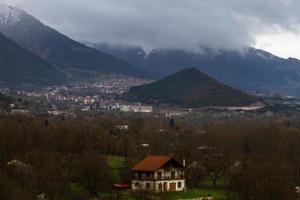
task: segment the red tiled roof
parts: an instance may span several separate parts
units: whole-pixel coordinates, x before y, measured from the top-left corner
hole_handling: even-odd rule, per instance
[[[147,157],[132,168],[132,171],[155,171],[162,167],[165,164],[173,158],[169,156],[149,156]]]

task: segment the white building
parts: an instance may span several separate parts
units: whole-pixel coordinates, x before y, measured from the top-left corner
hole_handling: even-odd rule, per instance
[[[25,115],[29,114],[29,110],[21,109],[11,109],[11,113],[14,114],[18,114]]]
[[[153,107],[151,106],[135,105],[131,105],[130,107],[130,111],[135,112],[148,113],[152,113],[153,111]]]
[[[121,131],[126,131],[130,128],[129,127],[128,125],[117,125],[116,128],[117,129]]]
[[[146,190],[159,192],[168,191],[182,191],[186,189],[185,180],[184,165],[178,162],[174,158],[167,156],[148,156],[131,169],[132,175],[131,187],[133,191],[142,190]]]

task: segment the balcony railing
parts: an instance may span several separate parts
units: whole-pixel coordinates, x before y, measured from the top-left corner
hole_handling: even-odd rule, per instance
[[[179,175],[177,176],[164,176],[158,177],[148,176],[142,177],[134,176],[133,175],[132,180],[139,180],[148,181],[146,180],[151,181],[156,181],[171,180],[180,180],[185,179],[184,175]]]

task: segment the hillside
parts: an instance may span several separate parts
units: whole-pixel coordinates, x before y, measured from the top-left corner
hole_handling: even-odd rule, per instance
[[[163,105],[165,104],[174,106],[185,107],[219,106],[236,106],[249,105],[257,101],[255,97],[247,95],[243,92],[224,85],[211,78],[194,67],[190,69],[185,69],[156,82],[145,85],[134,87],[126,94],[126,99],[130,101],[136,101],[150,104]]]
[[[65,82],[65,77],[63,73],[62,73],[53,66],[43,60],[37,56],[27,51],[18,45],[14,42],[10,40],[0,33],[0,84],[19,85],[33,85],[38,86],[58,84]]]
[[[191,52],[183,50],[167,49],[154,49],[147,54],[142,48],[134,47],[123,47],[100,44],[94,44],[94,47],[128,62],[133,65],[138,66],[158,74],[162,77],[170,75],[182,69],[187,66],[197,68],[204,72],[215,79],[227,85],[237,88],[245,90],[264,91],[277,93],[285,95],[300,95],[300,61],[292,58],[286,59],[281,58],[259,49],[251,48],[250,47],[243,52],[231,51],[215,51],[209,48],[203,49],[203,52]]]
[[[53,64],[57,65],[60,69],[66,71],[73,78],[79,77],[84,78],[96,77],[100,74],[122,74],[136,76],[147,76],[141,69],[137,69],[125,62],[121,60],[95,49],[89,47],[73,40],[70,38],[49,27],[24,11],[10,6],[0,5],[0,27],[0,31],[5,35],[19,44],[24,48]]]
[[[0,94],[0,110],[3,109],[7,109],[8,105],[12,100],[11,98],[10,100],[10,98],[6,96],[1,93]]]

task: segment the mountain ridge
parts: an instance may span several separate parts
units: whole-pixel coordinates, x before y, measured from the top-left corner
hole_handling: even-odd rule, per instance
[[[110,45],[109,48],[104,45],[99,44],[95,44],[94,47],[120,58],[136,66],[153,71],[162,77],[167,76],[188,66],[197,68],[217,80],[227,85],[243,90],[270,92],[286,95],[300,95],[300,61],[292,58],[288,59],[281,58],[270,53],[262,50],[249,47],[243,52],[224,50],[215,51],[205,47],[201,53],[184,50],[168,49],[154,49],[145,57],[146,52],[142,52],[142,48],[134,47],[130,47],[121,49],[117,49]],[[127,55],[129,51],[130,56]]]
[[[0,72],[0,83],[4,85],[54,85],[64,83],[66,82],[66,76],[58,70],[52,65],[43,60],[39,57],[24,49],[17,44],[0,33]]]
[[[133,76],[147,77],[149,73],[143,72],[143,69],[136,68],[126,62],[111,55],[89,47],[76,41],[52,28],[44,24],[40,21],[24,11],[20,11],[21,13],[19,19],[16,23],[9,24],[5,23],[0,24],[0,31],[6,36],[14,41],[27,50],[37,55],[47,61],[55,65],[69,74],[71,74],[76,78],[80,77],[81,78],[96,77],[102,74],[121,74]],[[0,10],[0,17],[1,15],[1,8]]]
[[[0,24],[12,24],[17,23],[20,19],[20,15],[25,14],[21,10],[16,8],[12,6],[7,6],[3,4],[0,4]]]

